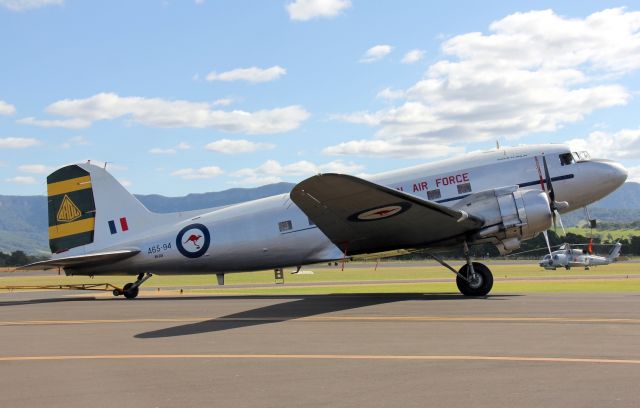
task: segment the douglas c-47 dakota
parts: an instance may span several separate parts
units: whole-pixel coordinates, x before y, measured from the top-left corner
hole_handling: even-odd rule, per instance
[[[137,275],[137,279],[113,294],[135,299],[139,286],[153,274],[217,274],[219,284],[224,284],[224,273],[273,269],[339,260],[346,257],[408,249],[425,250],[439,262],[456,274],[457,285],[462,295],[485,296],[492,290],[493,276],[486,266],[471,259],[467,246],[492,242],[503,255],[519,248],[521,242],[549,229],[558,214],[583,207],[606,196],[625,182],[628,172],[618,163],[590,158],[585,152],[574,153],[565,145],[534,145],[498,149],[380,174],[366,179],[340,174],[318,174],[298,183],[290,193],[212,209],[166,214],[151,213],[103,168],[86,163],[62,167],[48,176],[49,243],[53,259],[25,266],[29,269],[64,268],[66,275]],[[463,246],[467,263],[457,270],[436,255],[437,250]]]

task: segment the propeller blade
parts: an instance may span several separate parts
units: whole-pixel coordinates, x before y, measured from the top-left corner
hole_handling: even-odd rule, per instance
[[[552,256],[552,253],[547,230],[546,230],[542,232],[544,236],[550,256]]]
[[[557,209],[554,212],[554,222],[555,220],[556,216],[558,220],[562,229],[563,235],[564,236],[566,236],[566,231],[563,224],[561,217]],[[555,224],[554,225],[555,227]]]
[[[546,181],[550,202],[553,208],[551,209],[555,210],[555,194],[551,180],[551,178],[548,167],[546,159],[546,156],[542,155],[543,162],[543,166],[544,168]]]

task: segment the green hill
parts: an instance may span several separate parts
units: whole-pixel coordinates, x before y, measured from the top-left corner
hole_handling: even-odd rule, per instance
[[[44,196],[0,196],[0,252],[10,253],[18,249],[30,254],[40,254],[49,253],[47,234],[47,202]],[[202,209],[232,204],[289,192],[294,185],[289,183],[278,183],[255,188],[236,188],[223,191],[189,195],[182,197],[167,197],[159,195],[139,195],[135,196],[151,211],[162,213]],[[626,224],[640,221],[640,183],[625,183],[621,188],[604,199],[590,206],[590,214],[598,220]],[[561,216],[565,226],[575,226],[584,221],[584,211],[578,210]],[[615,238],[623,233],[605,232],[603,238],[610,234]],[[628,228],[622,227],[617,230],[635,230],[637,227]],[[588,234],[589,229],[574,231]]]
[[[18,250],[31,254],[49,254],[47,231],[48,222],[47,217],[47,198],[43,196],[0,196],[0,252],[9,253]],[[167,197],[159,195],[135,195],[151,211],[162,213],[210,208],[237,203],[289,192],[294,185],[289,183],[277,183],[254,188],[236,188],[223,191],[198,194],[192,194],[182,197]]]

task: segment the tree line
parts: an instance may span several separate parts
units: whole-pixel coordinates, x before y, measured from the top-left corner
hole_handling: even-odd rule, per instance
[[[550,229],[548,233],[550,244],[553,250],[565,243],[572,245],[587,245],[593,238],[594,253],[600,255],[605,255],[609,253],[613,245],[619,241],[622,245],[621,254],[625,256],[640,256],[640,236],[631,236],[628,240],[627,238],[618,240],[607,238],[603,239],[595,236],[592,238],[572,233],[568,233],[565,235],[561,235]],[[535,238],[522,242],[521,248],[506,256],[508,259],[536,259],[548,254],[547,246],[543,234],[539,234]],[[483,244],[470,247],[471,256],[477,259],[488,258],[499,258],[503,257],[494,245],[490,244]],[[449,250],[437,253],[447,259],[456,259],[465,258],[461,245],[460,248]],[[406,260],[411,259],[427,259],[430,257],[423,252],[417,252],[399,257],[389,258]],[[606,248],[601,247],[600,245],[606,245]]]
[[[9,254],[0,251],[0,267],[13,267],[20,266],[35,262],[48,259],[48,257],[44,256],[39,256],[29,255],[22,251],[18,250],[12,252]]]

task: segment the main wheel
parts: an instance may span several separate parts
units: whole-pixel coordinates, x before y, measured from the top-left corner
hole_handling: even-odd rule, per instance
[[[139,292],[139,288],[137,287],[133,287],[133,283],[127,283],[123,288],[123,293],[126,299],[132,299],[136,298]]]
[[[493,277],[491,271],[483,263],[473,262],[473,267],[475,274],[475,278],[470,278],[469,281],[465,280],[458,275],[456,280],[457,286],[461,293],[466,296],[485,296],[491,291],[493,284]],[[468,265],[466,264],[459,269],[459,274],[466,277],[468,276]]]

